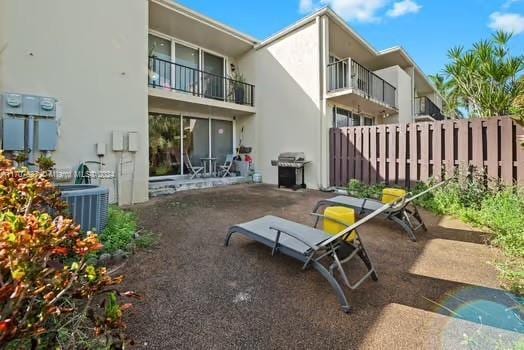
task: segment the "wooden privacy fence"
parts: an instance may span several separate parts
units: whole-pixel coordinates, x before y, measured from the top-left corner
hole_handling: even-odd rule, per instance
[[[330,181],[332,186],[346,186],[352,178],[367,184],[384,183],[408,187],[417,182],[452,174],[456,167],[470,167],[483,168],[490,177],[499,178],[507,184],[517,182],[524,185],[524,150],[518,143],[518,135],[524,134],[524,129],[508,117],[487,119],[453,120],[431,122],[337,128],[330,129]]]

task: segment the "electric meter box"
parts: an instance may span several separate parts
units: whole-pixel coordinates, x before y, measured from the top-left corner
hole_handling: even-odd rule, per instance
[[[46,97],[41,97],[39,103],[40,110],[39,111],[39,115],[45,117],[53,118],[56,117],[56,101],[54,98]]]
[[[8,151],[25,151],[25,120],[21,118],[3,118],[2,123],[2,134],[3,150]]]
[[[36,96],[28,95],[23,95],[22,110],[22,114],[28,116],[38,116],[40,112],[40,98]]]
[[[0,96],[1,102],[0,106],[1,106],[0,110],[2,117],[15,115],[28,117],[29,116],[39,117],[56,118],[56,99],[51,97],[45,97],[13,93],[5,93]]]
[[[52,151],[56,150],[57,138],[57,122],[53,119],[38,119],[37,134],[37,144],[38,150],[43,151]]]

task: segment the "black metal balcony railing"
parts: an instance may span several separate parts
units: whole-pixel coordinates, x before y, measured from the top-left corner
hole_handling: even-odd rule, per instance
[[[243,105],[254,106],[254,85],[242,82],[218,75],[182,65],[150,55],[149,60],[149,75],[148,82],[149,86],[156,88],[162,88],[191,94],[195,96],[203,97]]]
[[[445,116],[441,112],[440,108],[433,103],[428,97],[425,96],[421,97],[415,98],[415,112],[416,116],[430,116],[436,120],[444,120]]]
[[[327,69],[328,81],[328,91],[333,91],[351,88],[361,90],[368,98],[372,98],[393,107],[396,107],[396,88],[392,85],[375,74],[354,60],[348,58],[343,60],[337,61],[329,64]]]

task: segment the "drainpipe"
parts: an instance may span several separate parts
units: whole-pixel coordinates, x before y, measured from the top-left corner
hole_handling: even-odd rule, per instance
[[[324,186],[324,171],[323,173],[325,153],[326,152],[324,139],[326,139],[324,125],[326,117],[327,101],[326,102],[325,92],[327,88],[326,73],[327,65],[327,61],[326,59],[329,54],[329,40],[325,38],[329,35],[328,28],[328,19],[326,15],[321,16],[317,16],[316,20],[319,30],[319,60],[320,64],[319,75],[320,118],[319,125],[320,123],[320,143],[319,151],[320,155],[319,160],[319,182],[318,187],[322,190]]]

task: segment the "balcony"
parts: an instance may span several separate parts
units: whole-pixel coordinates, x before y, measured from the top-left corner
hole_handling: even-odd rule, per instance
[[[396,88],[392,85],[374,73],[350,58],[346,58],[329,64],[327,68],[328,88],[328,98],[341,100],[341,97],[345,96],[354,95],[354,98],[346,98],[346,101],[339,101],[342,102],[357,104],[362,107],[367,107],[369,113],[374,113],[383,112],[392,113],[396,113]]]
[[[179,64],[154,56],[149,56],[149,70],[148,85],[150,89],[150,107],[169,109],[182,109],[195,112],[206,112],[211,107],[218,109],[226,115],[248,115],[254,113],[254,99],[255,89],[254,85]]]
[[[428,97],[424,96],[422,97],[415,98],[415,113],[416,119],[420,120],[429,117],[433,118],[435,120],[444,120],[445,116],[442,114],[440,110]]]

